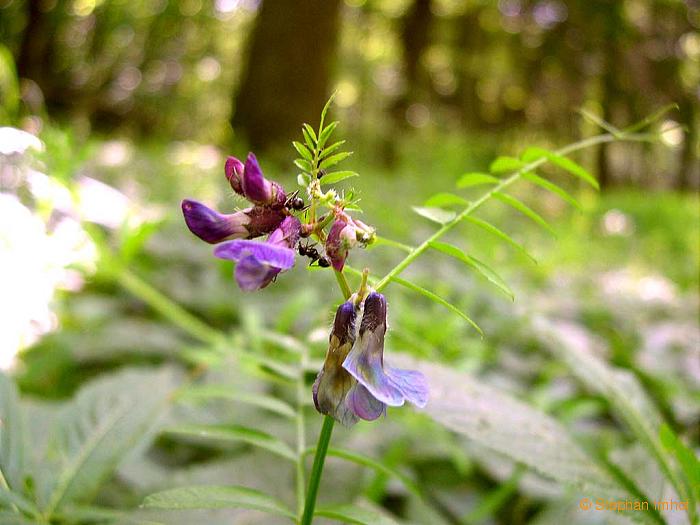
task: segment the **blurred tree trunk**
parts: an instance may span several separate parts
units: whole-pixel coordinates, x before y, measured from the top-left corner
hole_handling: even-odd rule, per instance
[[[24,29],[17,59],[17,66],[19,77],[33,80],[45,90],[44,75],[48,72],[51,61],[51,55],[49,47],[51,32],[46,19],[46,15],[42,10],[42,0],[28,0],[27,5],[27,23]]]
[[[332,72],[332,62],[337,47],[340,4],[340,0],[263,0],[248,46],[248,62],[235,102],[233,125],[244,133],[253,149],[263,150],[298,136],[303,122],[315,123],[328,96]]]
[[[433,20],[431,9],[431,0],[415,0],[411,7],[401,21],[400,39],[405,86],[403,92],[393,105],[392,111],[398,124],[405,125],[405,113],[410,104],[419,99],[421,90],[425,85],[420,61],[426,48],[428,47],[430,30]]]

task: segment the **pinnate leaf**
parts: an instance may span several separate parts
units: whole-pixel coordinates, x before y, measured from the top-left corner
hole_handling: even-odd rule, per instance
[[[451,244],[437,241],[433,241],[429,243],[431,247],[460,261],[471,267],[492,283],[509,297],[514,300],[514,294],[502,278],[492,269],[488,265],[465,253],[457,247]]]
[[[256,490],[239,486],[202,485],[177,488],[155,493],[146,497],[142,506],[146,508],[171,509],[208,509],[241,508],[253,509],[294,519],[295,515],[281,502],[271,496]]]

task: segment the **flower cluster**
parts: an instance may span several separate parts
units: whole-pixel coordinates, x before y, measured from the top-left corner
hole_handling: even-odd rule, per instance
[[[371,291],[362,301],[356,294],[338,308],[329,340],[329,347],[324,364],[313,386],[313,400],[318,411],[330,416],[348,426],[354,424],[358,419],[373,420],[385,413],[387,406],[401,406],[408,401],[421,408],[426,405],[428,397],[428,386],[425,378],[420,372],[393,368],[383,364],[384,338],[387,326],[387,304],[384,295]]]
[[[242,290],[249,291],[265,288],[281,271],[288,270],[294,265],[295,249],[301,233],[301,222],[295,217],[290,215],[286,206],[287,196],[281,185],[265,178],[254,154],[250,153],[244,164],[235,157],[228,157],[225,166],[226,177],[234,191],[247,199],[254,205],[231,214],[222,214],[194,200],[182,200],[182,211],[187,225],[191,232],[201,239],[211,244],[219,244],[214,253],[217,257],[236,261],[235,279]],[[266,234],[270,234],[265,242],[250,240]]]

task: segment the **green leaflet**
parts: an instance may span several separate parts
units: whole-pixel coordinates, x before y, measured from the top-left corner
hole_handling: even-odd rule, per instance
[[[551,233],[556,238],[556,234],[552,227],[538,214],[519,200],[507,194],[499,192],[494,192],[493,196],[498,199],[514,208],[522,213]]]
[[[353,177],[359,176],[359,174],[353,171],[338,171],[326,173],[320,180],[321,185],[329,184],[333,184],[344,180]]]
[[[447,308],[464,319],[483,337],[483,332],[476,322],[475,322],[468,316],[458,308],[436,294],[409,281],[400,278],[394,275],[391,280],[413,291],[417,292],[435,302]]]
[[[305,159],[309,161],[313,161],[313,156],[310,150],[303,144],[297,141],[293,141],[292,143],[297,152]]]
[[[296,519],[296,515],[281,502],[275,498],[257,490],[239,486],[228,486],[202,485],[177,488],[155,493],[146,497],[142,505],[146,508],[173,509],[204,509],[247,508]]]
[[[430,220],[439,224],[443,225],[454,219],[456,215],[454,212],[442,209],[443,208],[425,207],[412,207],[413,211],[422,216]]]
[[[665,422],[661,427],[659,437],[664,447],[675,456],[686,479],[690,494],[696,505],[700,500],[700,462],[692,449],[684,444]]]
[[[47,503],[42,510],[48,515],[61,510],[67,504],[89,500],[96,494],[104,480],[109,477],[125,455],[147,436],[165,407],[174,387],[174,374],[166,368],[158,371],[128,370],[96,380],[81,389],[75,397],[63,407],[50,434],[52,439],[50,446],[60,460],[54,467],[45,469],[49,473]]]
[[[184,401],[196,401],[225,400],[237,402],[259,407],[282,416],[290,418],[294,418],[296,414],[295,410],[288,404],[276,398],[262,394],[239,392],[232,387],[221,385],[209,385],[205,386],[192,386],[179,392],[178,399]]]
[[[450,244],[437,241],[430,242],[431,247],[456,259],[464,263],[474,269],[492,283],[514,301],[514,293],[500,276],[486,264],[480,261],[474,257],[466,254],[460,249]]]
[[[10,378],[0,371],[0,488],[13,489],[17,491],[21,490],[24,470],[25,447],[24,424],[20,407],[18,391],[14,383]]]
[[[317,510],[314,515],[331,519],[345,523],[360,525],[397,525],[398,522],[383,513],[369,510],[353,505],[336,505],[338,506],[326,507]]]
[[[461,176],[458,180],[456,184],[458,188],[464,188],[487,184],[497,184],[500,182],[499,179],[491,175],[477,172],[467,173]]]
[[[550,162],[583,180],[596,189],[599,189],[599,185],[596,179],[590,173],[577,163],[568,157],[550,151],[543,148],[535,147],[530,147],[525,150],[521,157],[524,162],[528,163],[533,162],[541,158],[545,158]]]
[[[523,173],[523,178],[555,194],[581,211],[583,210],[581,204],[565,190],[559,186],[539,176],[532,172]]]
[[[468,206],[469,201],[458,195],[447,192],[442,192],[433,195],[425,201],[424,206],[429,208],[434,207],[441,208],[439,207],[456,205],[463,206]]]
[[[506,156],[499,156],[490,164],[489,169],[492,173],[504,173],[516,171],[520,169],[523,165],[523,162],[519,159],[514,157]]]
[[[187,424],[166,428],[164,432],[197,439],[205,438],[228,442],[242,442],[262,448],[292,461],[296,461],[297,457],[295,452],[285,443],[279,439],[271,435],[261,431],[247,427],[238,425],[215,424],[209,425]]]
[[[536,259],[525,249],[525,247],[513,239],[507,234],[495,226],[490,223],[472,215],[468,215],[464,217],[464,219],[474,224],[505,241],[519,251],[536,263],[537,263]]]

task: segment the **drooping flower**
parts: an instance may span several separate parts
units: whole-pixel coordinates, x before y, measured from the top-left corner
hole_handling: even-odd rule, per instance
[[[214,255],[220,258],[236,261],[235,278],[240,288],[245,291],[251,291],[264,288],[272,282],[280,272],[293,268],[296,252],[294,248],[299,240],[301,225],[299,220],[292,216],[287,216],[265,242],[237,239],[223,243],[215,248]]]
[[[358,309],[351,299],[339,306],[336,313],[332,330],[329,339],[329,346],[324,364],[315,381],[312,390],[315,407],[322,414],[330,415],[347,426],[354,424],[357,419],[355,413],[350,410],[345,401],[347,394],[357,381],[341,366],[356,340],[355,321]]]
[[[334,269],[338,271],[342,271],[350,249],[360,244],[365,245],[371,242],[374,237],[374,229],[360,221],[352,218],[343,212],[337,216],[329,232],[325,245],[325,249],[328,256]]]
[[[277,228],[285,217],[281,210],[258,206],[239,211],[232,214],[222,214],[197,201],[185,199],[181,205],[186,224],[192,233],[201,239],[211,244],[215,244],[227,240],[234,239],[253,238],[269,233]]]
[[[355,304],[357,300],[355,296],[338,308],[329,341],[329,347],[323,367],[313,386],[314,403],[319,412],[331,416],[348,426],[360,419],[373,420],[386,413],[386,406],[402,406],[406,400],[419,407],[424,407],[428,398],[428,387],[424,376],[419,372],[393,368],[385,365],[383,360],[384,340],[386,329],[386,301],[383,295],[371,291],[360,308]],[[357,321],[360,316],[359,327]]]
[[[387,305],[384,295],[372,291],[365,300],[362,319],[355,344],[343,363],[343,367],[357,380],[358,384],[348,393],[347,404],[353,412],[363,419],[374,419],[380,415],[385,406],[402,406],[406,400],[421,408],[426,405],[428,398],[428,387],[426,379],[420,372],[393,368],[385,365],[383,357],[384,347],[384,338],[387,326]]]

